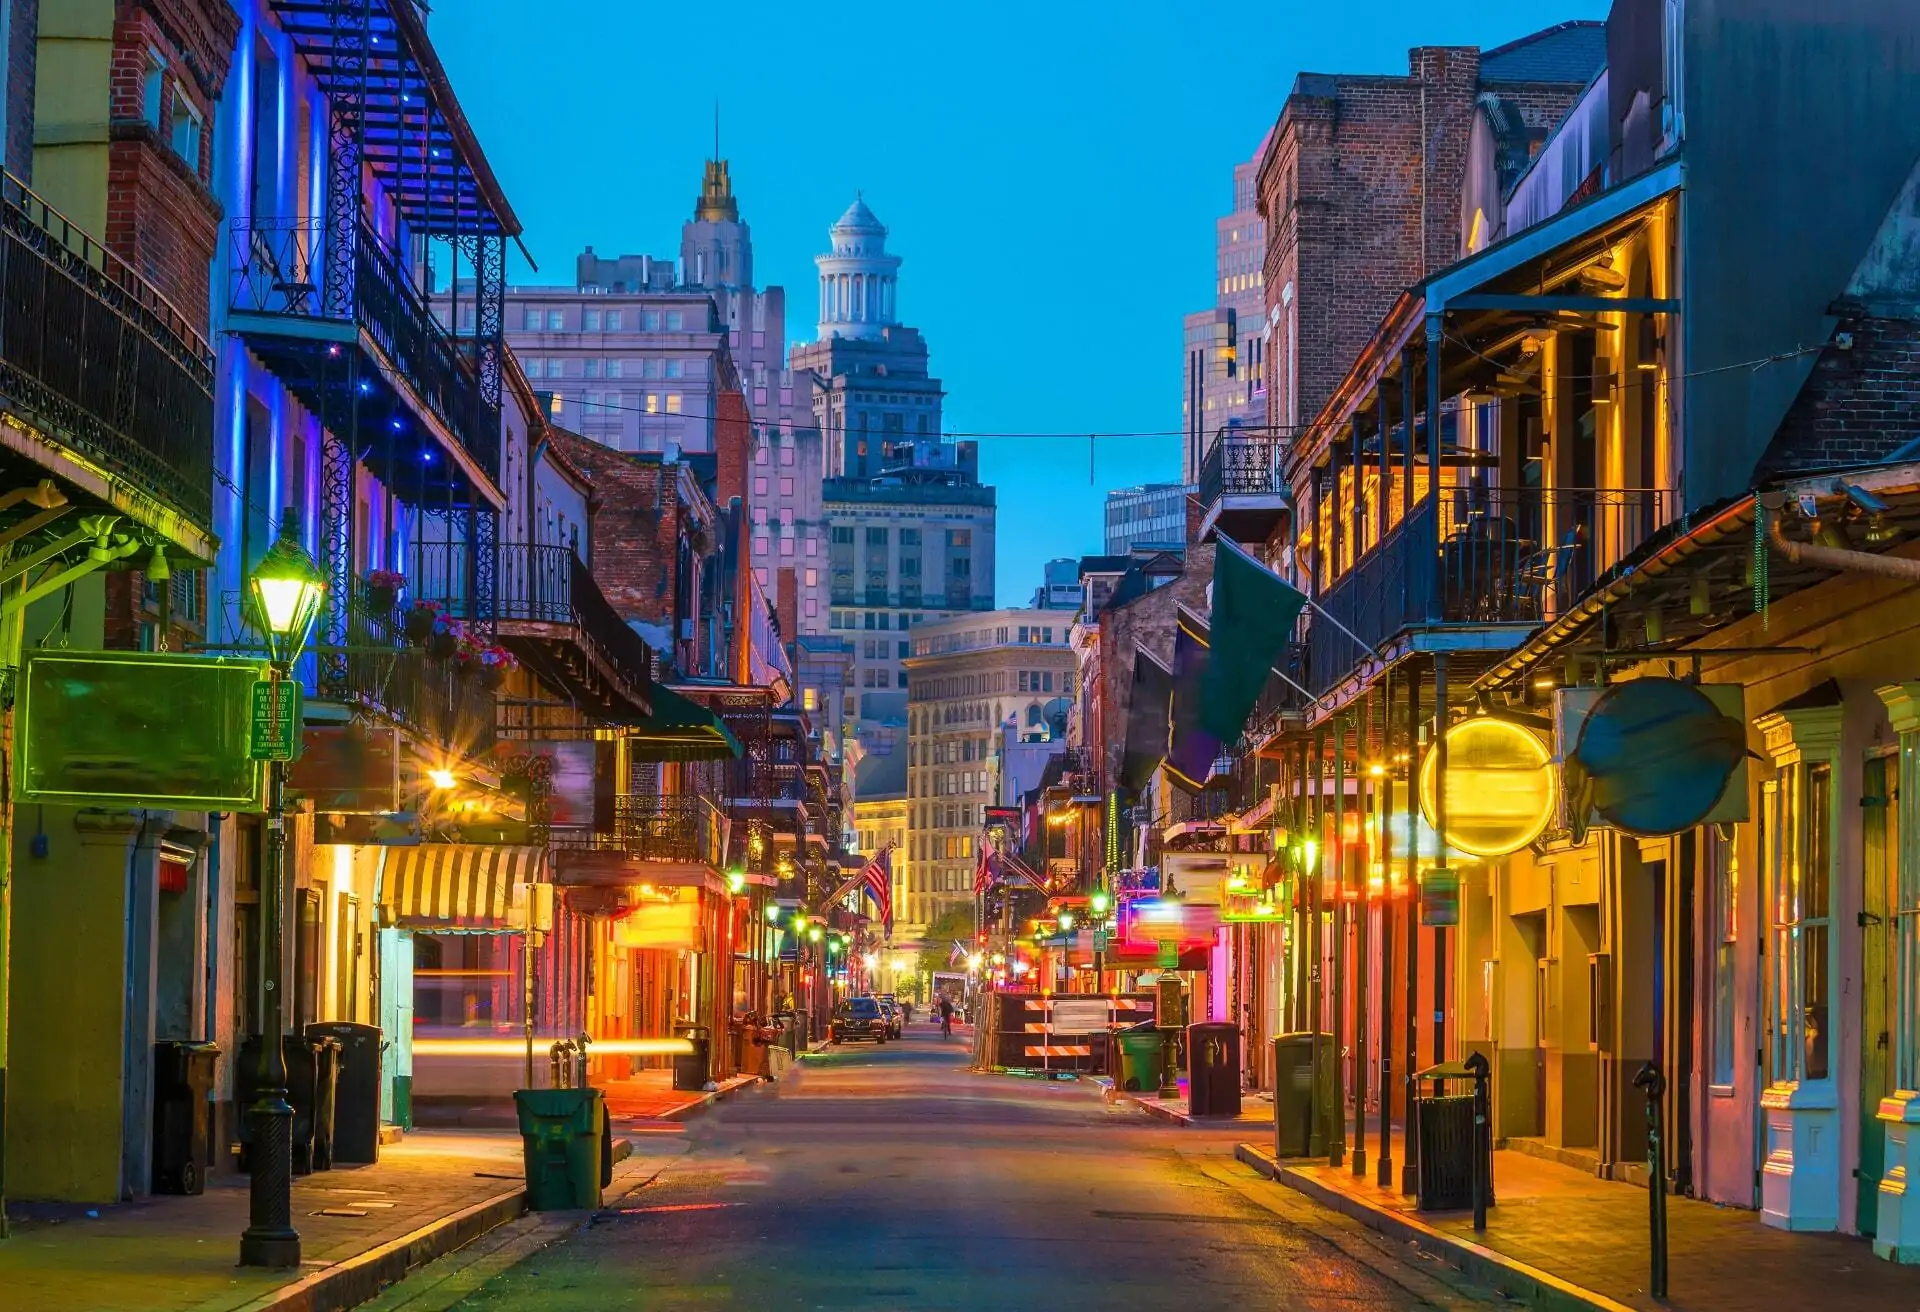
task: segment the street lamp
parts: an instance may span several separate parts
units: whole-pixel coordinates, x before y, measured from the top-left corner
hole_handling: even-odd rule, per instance
[[[291,1221],[293,1110],[287,1099],[288,1073],[284,1051],[285,790],[286,762],[276,757],[268,762],[265,924],[262,945],[267,954],[263,1024],[255,1101],[248,1113],[251,1125],[249,1224],[241,1236],[240,1265],[282,1268],[299,1266],[302,1242]],[[290,509],[282,520],[281,533],[249,579],[256,620],[267,634],[276,716],[290,716],[293,702],[283,685],[290,681],[291,667],[304,650],[327,594],[326,578],[293,536],[293,515]]]

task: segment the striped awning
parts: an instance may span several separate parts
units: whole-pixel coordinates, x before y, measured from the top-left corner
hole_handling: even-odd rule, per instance
[[[544,847],[432,843],[387,849],[378,898],[381,923],[389,927],[434,931],[504,932],[520,928],[512,922],[513,886],[537,879],[546,857]]]

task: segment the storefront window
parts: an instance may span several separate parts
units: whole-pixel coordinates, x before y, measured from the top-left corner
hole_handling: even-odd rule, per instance
[[[1829,1014],[1828,997],[1831,776],[1830,764],[1792,764],[1769,791],[1772,843],[1770,866],[1773,884],[1773,1076],[1779,1082],[1829,1078]]]
[[[1713,969],[1713,1042],[1711,1082],[1718,1086],[1732,1086],[1734,1081],[1737,1011],[1735,995],[1735,954],[1737,933],[1738,883],[1738,856],[1734,843],[1716,838],[1712,842],[1715,935]]]

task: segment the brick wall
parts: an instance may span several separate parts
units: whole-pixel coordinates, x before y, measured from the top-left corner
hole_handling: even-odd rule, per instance
[[[670,629],[675,622],[675,570],[682,519],[675,489],[679,466],[654,455],[628,455],[558,428],[552,430],[552,443],[568,461],[588,475],[598,501],[592,529],[593,573],[604,594],[622,618]]]
[[[1872,316],[1859,306],[1838,305],[1839,321],[1759,464],[1758,477],[1762,481],[1799,472],[1880,460],[1920,435],[1920,321]],[[1848,348],[1838,345],[1844,334],[1850,341]]]
[[[1131,700],[1135,642],[1171,666],[1177,603],[1202,613],[1206,612],[1206,590],[1212,579],[1214,547],[1208,544],[1188,547],[1185,558],[1186,570],[1180,577],[1121,607],[1109,607],[1099,618],[1101,720],[1103,727],[1102,758],[1098,763],[1103,791],[1116,787],[1125,751],[1125,723]]]
[[[1421,47],[1410,50],[1408,76],[1307,76],[1289,97],[1257,177],[1259,204],[1268,232],[1264,274],[1269,318],[1278,313],[1266,358],[1270,425],[1304,425],[1314,420],[1400,291],[1460,259],[1459,205],[1479,86],[1480,51],[1472,47]],[[1500,84],[1496,93],[1518,107],[1537,145],[1570,108],[1582,88],[1569,84]]]
[[[748,470],[752,460],[752,423],[744,392],[732,389],[721,389],[716,394],[714,437],[716,461],[716,502],[723,508],[737,497],[744,508],[748,503]]]
[[[209,269],[216,250],[220,208],[210,188],[216,97],[227,72],[239,26],[238,16],[224,0],[147,0],[139,5],[123,1],[117,9],[110,89],[110,132],[106,243],[204,331],[209,307]],[[158,127],[147,120],[146,94],[148,66],[154,54],[164,63]],[[201,122],[198,146],[190,160],[174,150],[169,134],[191,113]]]

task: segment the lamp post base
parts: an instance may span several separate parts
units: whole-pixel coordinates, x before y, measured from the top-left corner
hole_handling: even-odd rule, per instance
[[[250,1156],[250,1199],[249,1224],[241,1237],[239,1265],[274,1268],[297,1267],[301,1261],[301,1240],[291,1221],[292,1149],[293,1108],[285,1099],[285,1089],[267,1089],[249,1111],[254,1133]]]

